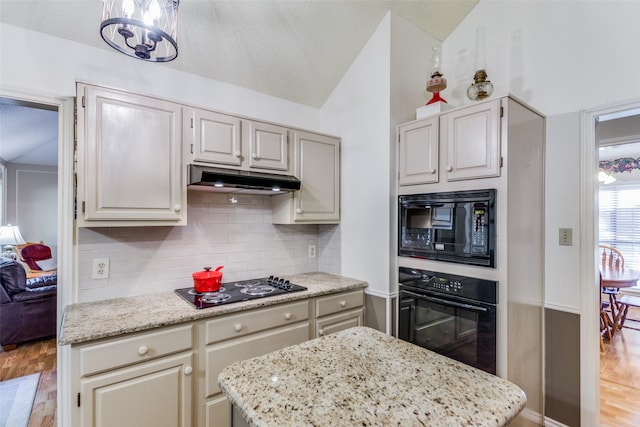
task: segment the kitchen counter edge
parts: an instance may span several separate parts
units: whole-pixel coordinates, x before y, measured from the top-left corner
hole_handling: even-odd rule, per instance
[[[284,276],[292,282],[308,288],[306,291],[268,297],[203,309],[195,309],[172,291],[83,303],[71,304],[65,307],[58,340],[59,345],[73,345],[106,338],[204,319],[290,302],[303,300],[325,295],[361,289],[368,286],[366,281],[327,273],[315,272]]]

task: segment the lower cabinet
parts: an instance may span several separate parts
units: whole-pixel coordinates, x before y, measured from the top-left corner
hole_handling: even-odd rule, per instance
[[[125,338],[115,338],[72,347],[72,366],[78,367],[73,382],[74,394],[72,398],[76,403],[77,410],[73,412],[73,425],[104,427],[114,426],[125,427],[151,426],[170,427],[188,427],[192,426],[193,388],[193,377],[192,324],[163,329],[148,333],[134,334]]]
[[[364,324],[364,292],[360,289],[260,308],[164,328],[71,346],[71,355],[74,371],[72,375],[72,426],[119,427],[149,426],[160,427],[229,427],[232,420],[231,406],[217,384],[218,375],[225,367],[235,362],[258,356],[317,337]]]
[[[315,307],[315,331],[314,336],[319,337],[364,324],[364,292],[361,290],[356,291],[346,292],[317,298],[314,302]]]

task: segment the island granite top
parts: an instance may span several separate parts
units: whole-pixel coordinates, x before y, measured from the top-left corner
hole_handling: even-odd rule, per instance
[[[126,297],[93,302],[72,304],[65,307],[58,341],[60,345],[76,344],[104,338],[202,319],[288,302],[307,299],[318,296],[363,288],[367,286],[366,281],[324,273],[317,272],[285,276],[291,282],[309,288],[305,291],[280,295],[202,309],[196,309],[172,291],[130,297]]]
[[[251,426],[344,426],[348,425],[457,426],[505,426],[526,406],[526,396],[520,388],[506,380],[366,327],[355,327],[251,359],[229,365],[219,374],[218,382],[225,395]]]

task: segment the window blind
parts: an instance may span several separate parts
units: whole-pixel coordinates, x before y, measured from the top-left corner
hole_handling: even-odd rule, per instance
[[[640,270],[640,183],[624,184],[600,186],[599,195],[599,243],[611,246],[619,250],[624,256],[625,267]]]

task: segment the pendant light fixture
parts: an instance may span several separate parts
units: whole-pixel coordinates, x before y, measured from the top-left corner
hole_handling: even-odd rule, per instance
[[[177,41],[177,13],[179,0],[104,0],[102,22],[100,28],[100,33],[105,42],[115,49],[129,56],[153,62],[167,62],[176,58],[178,54]]]

